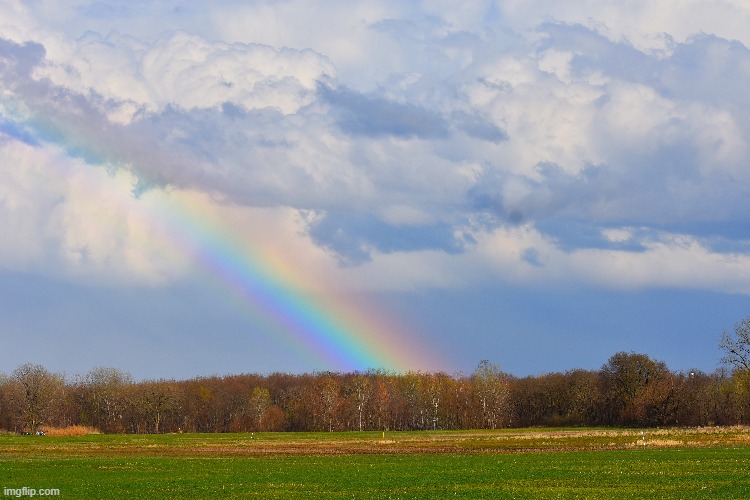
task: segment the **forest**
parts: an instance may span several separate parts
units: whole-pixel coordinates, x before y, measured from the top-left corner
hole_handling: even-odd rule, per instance
[[[720,367],[710,374],[697,370],[674,372],[667,365],[644,354],[617,352],[598,370],[575,370],[524,377],[504,373],[495,365],[483,359],[471,374],[426,373],[422,372],[394,373],[382,370],[349,373],[323,372],[308,374],[275,373],[201,377],[188,380],[158,380],[134,381],[129,372],[102,366],[72,380],[34,364],[23,364],[7,375],[0,373],[0,429],[16,433],[36,433],[47,428],[83,426],[107,433],[251,432],[258,431],[362,431],[366,430],[481,429],[540,426],[704,426],[750,424],[750,316],[735,325],[734,332],[723,331],[719,346],[725,354]]]
[[[666,365],[643,354],[617,352],[598,370],[578,370],[518,378],[504,373],[489,361],[481,361],[472,374],[457,374],[410,372],[400,374],[377,370],[349,373],[324,372],[308,374],[247,374],[176,380],[134,381],[128,373],[115,368],[98,368],[72,380],[33,364],[23,364],[7,375],[0,375],[0,427],[8,432],[33,433],[48,427],[88,426],[105,433],[238,432],[267,431],[330,431],[460,429],[542,426],[698,426],[750,424],[750,372],[727,347],[744,347],[725,333],[728,368],[722,367],[710,374],[699,371],[671,372]]]

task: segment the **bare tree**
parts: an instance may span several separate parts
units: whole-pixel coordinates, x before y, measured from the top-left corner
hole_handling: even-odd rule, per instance
[[[272,406],[272,402],[269,390],[267,388],[256,386],[253,391],[248,401],[248,409],[254,430],[263,430],[263,419],[270,407]]]
[[[373,388],[371,405],[374,407],[375,415],[375,420],[374,424],[376,429],[383,429],[388,430],[391,423],[391,414],[390,409],[392,397],[390,379],[388,375],[381,372],[376,375],[372,384]]]
[[[313,420],[306,426],[312,430],[325,430],[332,432],[337,425],[338,410],[342,400],[340,392],[341,381],[342,377],[338,374],[330,372],[325,372],[315,376],[307,387],[307,392],[306,401],[302,401],[302,406],[306,406]]]
[[[373,389],[370,378],[368,375],[357,373],[353,378],[348,389],[350,390],[349,399],[352,400],[358,416],[358,428],[360,432],[363,430],[363,414],[372,397]]]
[[[159,380],[143,382],[134,386],[136,390],[130,397],[130,405],[135,417],[143,423],[143,432],[157,434],[165,431],[164,422],[176,423],[175,418],[180,408],[181,398],[178,384],[172,381]]]
[[[750,370],[750,316],[735,325],[733,335],[726,331],[723,332],[719,347],[726,352],[726,356],[722,358],[722,362],[731,365],[736,369],[743,370]]]
[[[117,432],[122,424],[121,420],[126,407],[125,394],[125,387],[133,384],[132,376],[127,372],[115,368],[99,367],[91,370],[87,375],[85,379],[86,392],[85,396],[87,409],[91,412],[92,423],[105,432]]]
[[[18,367],[13,373],[12,377],[17,384],[17,390],[12,393],[15,400],[15,406],[18,412],[17,417],[20,421],[22,427],[33,433],[37,431],[40,425],[44,423],[50,424],[61,408],[64,402],[65,390],[64,380],[62,376],[50,372],[40,365],[27,364]]]
[[[20,407],[21,399],[22,401],[20,383],[12,377],[4,374],[0,374],[0,428],[8,430],[18,430]]]
[[[479,399],[482,417],[482,426],[494,429],[503,424],[503,419],[508,412],[508,405],[510,389],[507,379],[497,366],[486,360],[482,360],[479,364],[472,377],[476,395]]]

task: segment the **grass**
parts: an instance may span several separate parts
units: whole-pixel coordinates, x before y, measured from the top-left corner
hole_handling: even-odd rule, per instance
[[[58,488],[65,498],[431,498],[440,497],[477,498],[750,498],[750,432],[747,428],[662,430],[647,432],[645,448],[638,430],[520,430],[451,432],[385,433],[340,433],[194,434],[171,435],[12,436],[0,436],[0,487]]]

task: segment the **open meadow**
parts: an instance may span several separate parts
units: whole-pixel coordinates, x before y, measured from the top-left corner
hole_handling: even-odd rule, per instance
[[[397,432],[208,434],[35,436],[0,435],[0,484],[6,497],[31,491],[58,490],[63,498],[406,498],[464,497],[477,498],[750,498],[750,429],[745,427],[723,428],[660,429],[518,429],[491,431],[441,431]]]

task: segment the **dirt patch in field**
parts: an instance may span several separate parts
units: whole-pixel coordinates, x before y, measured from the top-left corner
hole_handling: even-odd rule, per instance
[[[484,453],[516,453],[653,448],[728,446],[750,446],[750,427],[718,428],[720,427],[683,429],[615,429],[541,430],[530,429],[464,432],[437,431],[389,433],[383,438],[378,434],[337,433],[312,435],[291,433],[191,435],[86,436],[62,442],[53,437],[26,436],[7,439],[0,437],[0,456],[28,456],[123,455],[194,457],[212,456],[321,455],[450,453],[455,454]]]
[[[101,434],[101,431],[92,427],[76,425],[78,426],[62,427],[41,427],[40,430],[44,432],[46,436],[79,436],[97,434]]]

